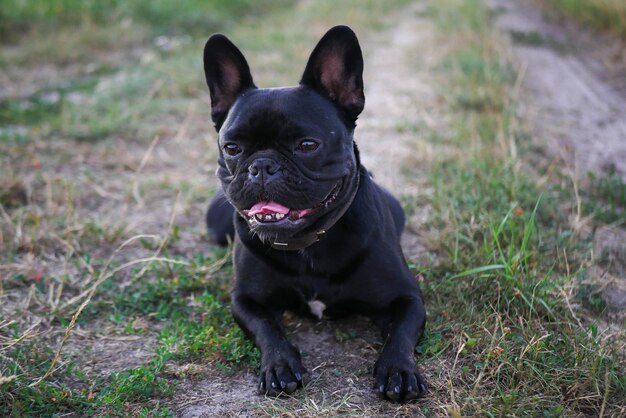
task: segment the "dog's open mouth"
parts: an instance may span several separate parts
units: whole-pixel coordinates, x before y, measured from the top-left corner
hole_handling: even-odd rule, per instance
[[[332,190],[323,201],[314,207],[305,209],[291,209],[279,203],[271,201],[267,202],[260,202],[253,205],[250,209],[241,211],[246,215],[250,221],[254,220],[260,223],[273,223],[288,219],[292,221],[296,221],[300,219],[314,214],[323,209],[328,207],[335,202],[339,193],[341,187],[339,184],[334,186]]]

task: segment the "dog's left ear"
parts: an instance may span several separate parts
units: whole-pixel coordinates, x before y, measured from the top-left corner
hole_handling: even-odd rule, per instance
[[[363,69],[363,61],[361,49],[355,33],[348,26],[335,26],[324,35],[312,52],[302,77],[300,84],[310,87],[337,104],[351,122],[355,122],[358,116],[362,112],[364,105],[363,81],[362,77]]]
[[[210,91],[212,112],[211,117],[218,132],[225,119],[230,108],[241,93],[250,88],[257,88],[254,84],[248,63],[239,49],[225,36],[221,34],[214,34],[208,40],[204,49],[204,68],[206,81]]]

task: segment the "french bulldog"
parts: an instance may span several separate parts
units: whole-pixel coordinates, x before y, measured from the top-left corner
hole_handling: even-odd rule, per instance
[[[426,316],[420,288],[407,266],[399,242],[405,220],[400,203],[387,191],[375,183],[359,159],[359,153],[353,137],[357,118],[364,108],[362,52],[356,36],[348,26],[335,26],[324,35],[311,54],[298,87],[256,88],[248,64],[238,48],[223,34],[215,34],[208,39],[204,51],[204,68],[211,99],[211,116],[218,134],[218,177],[223,188],[212,200],[207,215],[208,232],[221,244],[234,239],[235,282],[232,292],[232,312],[235,320],[261,351],[259,391],[267,395],[290,394],[303,385],[307,373],[298,350],[287,339],[280,326],[283,313],[288,310],[318,318],[357,314],[368,316],[381,329],[384,345],[373,369],[375,390],[392,401],[409,401],[426,392],[426,384],[415,363],[415,347],[423,332]]]

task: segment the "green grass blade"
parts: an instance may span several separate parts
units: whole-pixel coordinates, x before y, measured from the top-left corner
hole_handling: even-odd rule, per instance
[[[502,270],[506,269],[506,265],[502,264],[493,264],[491,265],[487,265],[474,268],[465,271],[457,274],[450,277],[450,279],[455,279],[464,277],[476,274],[478,274],[490,271],[498,270]]]

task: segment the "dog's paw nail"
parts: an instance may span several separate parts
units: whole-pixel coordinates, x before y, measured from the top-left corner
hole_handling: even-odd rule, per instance
[[[296,371],[295,376],[296,380],[300,381],[302,380],[302,376],[301,373],[297,372]]]
[[[400,388],[399,386],[395,386],[394,391],[399,394],[400,392]]]
[[[410,384],[407,388],[407,393],[409,393],[413,392],[413,389],[411,385]]]
[[[379,387],[379,392],[383,393],[385,392],[384,388],[384,384],[381,384]]]
[[[285,389],[286,385],[285,381],[281,380],[280,383],[281,389]]]
[[[427,390],[427,386],[424,384],[420,384],[419,387],[421,392],[426,392]]]
[[[272,388],[276,389],[275,388],[277,387],[275,382],[272,382],[271,384]]]

